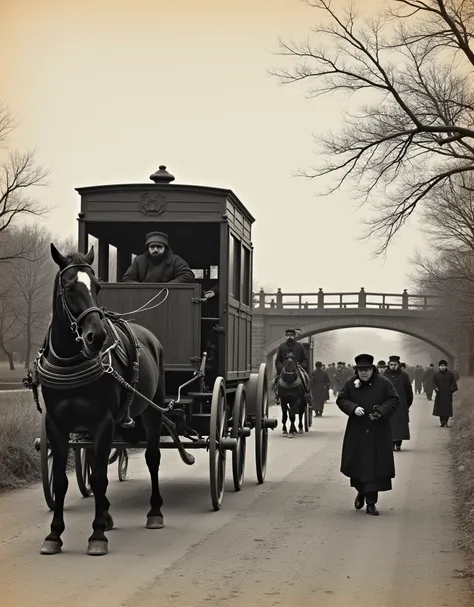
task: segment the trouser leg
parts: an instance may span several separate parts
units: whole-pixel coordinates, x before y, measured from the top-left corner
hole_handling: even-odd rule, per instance
[[[367,506],[368,505],[373,505],[377,504],[378,500],[378,492],[367,492],[365,496]]]

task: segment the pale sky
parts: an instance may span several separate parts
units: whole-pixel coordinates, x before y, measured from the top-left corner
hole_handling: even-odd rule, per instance
[[[343,192],[324,199],[314,196],[325,184],[291,176],[298,167],[308,167],[315,161],[311,133],[338,127],[342,105],[334,98],[305,100],[305,87],[297,85],[283,87],[265,71],[283,61],[272,53],[277,50],[278,37],[303,39],[318,13],[298,0],[135,0],[131,2],[103,0],[1,0],[0,35],[3,45],[0,62],[2,96],[21,121],[13,142],[16,147],[37,147],[40,162],[51,168],[50,187],[37,192],[40,199],[56,207],[46,225],[59,235],[76,234],[76,217],[80,205],[74,187],[109,183],[148,182],[148,176],[164,163],[176,177],[176,182],[231,188],[254,215],[255,274],[258,282],[288,291],[348,291],[357,290],[401,292],[408,285],[409,259],[420,242],[415,225],[405,230],[390,249],[387,259],[371,260],[372,245],[354,241],[362,232],[361,215]]]

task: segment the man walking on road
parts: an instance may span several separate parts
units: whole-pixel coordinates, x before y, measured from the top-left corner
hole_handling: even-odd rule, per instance
[[[453,394],[458,388],[454,373],[448,370],[447,360],[439,360],[439,371],[435,373],[432,381],[436,393],[433,412],[433,415],[439,417],[441,427],[448,427],[449,418],[453,416]]]
[[[396,412],[390,419],[390,423],[392,431],[393,449],[397,451],[401,450],[402,440],[410,440],[409,419],[409,410],[413,402],[413,389],[408,374],[400,367],[400,357],[396,356],[390,356],[389,361],[388,369],[385,375],[393,384],[399,397],[399,406]]]
[[[396,412],[399,402],[399,398],[393,384],[373,365],[374,357],[367,354],[356,356],[355,375],[346,380],[337,397],[337,405],[348,417],[342,451],[341,472],[350,479],[351,486],[358,491],[354,505],[357,510],[362,509],[365,502],[367,514],[378,516],[379,512],[376,506],[379,492],[392,490],[392,480],[395,476],[395,470],[390,423],[391,416]]]
[[[434,364],[430,364],[428,369],[425,372],[423,379],[423,385],[428,401],[431,401],[434,388],[433,382],[433,378],[435,374]]]

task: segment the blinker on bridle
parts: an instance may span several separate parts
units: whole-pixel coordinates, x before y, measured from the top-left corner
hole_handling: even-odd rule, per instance
[[[76,342],[84,342],[83,337],[79,330],[80,328],[80,323],[89,313],[97,312],[102,320],[104,317],[104,313],[102,309],[96,306],[89,307],[78,316],[76,317],[73,315],[67,303],[64,292],[64,286],[62,280],[63,273],[72,268],[77,268],[88,269],[95,277],[95,273],[91,265],[84,263],[80,263],[78,264],[71,264],[67,266],[59,272],[58,281],[59,291],[59,295],[61,299],[63,309],[69,321],[72,332],[76,334]]]

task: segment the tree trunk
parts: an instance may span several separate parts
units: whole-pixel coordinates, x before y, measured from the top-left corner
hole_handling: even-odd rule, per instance
[[[3,344],[0,344],[0,347],[7,357],[8,359],[9,367],[10,371],[14,371],[15,369],[15,364],[14,360],[13,353],[8,351]]]

